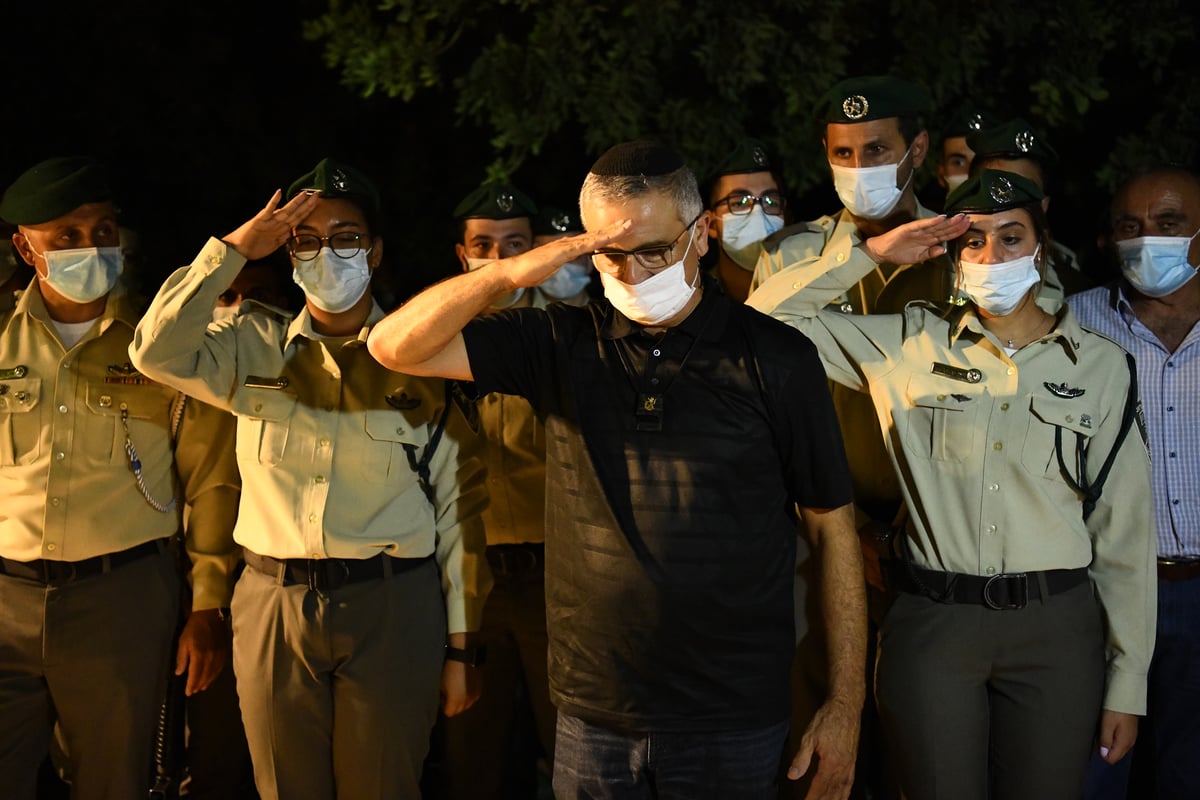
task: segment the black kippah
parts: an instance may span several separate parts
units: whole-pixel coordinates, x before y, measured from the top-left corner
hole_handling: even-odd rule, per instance
[[[667,175],[685,166],[683,159],[675,150],[659,143],[650,141],[633,141],[615,145],[603,154],[592,166],[590,172],[596,175],[613,177],[642,175],[649,177]]]

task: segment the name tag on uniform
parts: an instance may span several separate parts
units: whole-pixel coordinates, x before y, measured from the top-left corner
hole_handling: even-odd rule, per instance
[[[28,373],[28,368],[24,365],[17,365],[16,367],[0,369],[0,380],[8,380],[25,378]]]
[[[975,368],[962,368],[938,362],[933,362],[931,369],[932,373],[956,380],[973,384],[979,383],[983,378],[983,373],[979,370]]]
[[[274,389],[278,390],[286,388],[289,384],[289,380],[286,376],[274,377],[268,377],[253,375],[246,375],[243,386],[251,388],[255,388]]]

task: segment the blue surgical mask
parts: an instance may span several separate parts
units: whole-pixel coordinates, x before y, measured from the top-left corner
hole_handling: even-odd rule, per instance
[[[538,287],[547,297],[558,300],[566,300],[577,296],[587,288],[591,280],[591,266],[589,260],[573,260],[565,263],[557,270],[540,283]]]
[[[991,264],[982,264],[959,259],[959,278],[961,287],[976,307],[996,316],[1004,316],[1014,311],[1031,288],[1041,280],[1036,261],[1039,245],[1033,255],[1025,256],[1009,261]]]
[[[1123,274],[1132,286],[1144,295],[1157,298],[1164,297],[1180,289],[1197,275],[1197,268],[1188,262],[1188,253],[1191,243],[1200,231],[1188,237],[1147,236],[1118,241],[1117,246]]]
[[[721,215],[722,229],[721,237],[722,247],[734,262],[747,271],[753,271],[761,250],[760,242],[783,227],[783,216],[766,214],[758,204],[747,214],[736,214],[726,213]]]
[[[302,288],[307,298],[317,307],[329,313],[341,313],[353,307],[366,293],[370,280],[370,270],[367,260],[367,252],[362,250],[349,258],[338,256],[330,247],[322,247],[311,260],[292,259],[294,271],[293,281]]]
[[[76,303],[89,303],[104,296],[113,289],[123,269],[123,255],[120,247],[93,247],[56,250],[49,250],[44,253],[33,252],[45,259],[47,266],[47,275],[43,280],[59,294]]]

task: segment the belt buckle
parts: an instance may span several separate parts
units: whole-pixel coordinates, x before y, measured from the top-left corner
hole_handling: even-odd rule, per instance
[[[350,569],[343,559],[313,559],[308,561],[307,580],[307,588],[311,591],[317,593],[338,589],[347,582],[350,576]],[[335,565],[340,568],[341,574],[337,575],[329,570]]]
[[[44,582],[50,586],[61,586],[73,582],[78,577],[76,564],[72,562],[46,560],[42,561]]]
[[[982,596],[985,605],[994,610],[1014,610],[1023,608],[1027,606],[1029,597],[1027,573],[1001,573],[988,578],[983,587]],[[990,593],[993,585],[1002,580],[1011,580],[1013,585],[1019,587],[1019,591],[1015,592],[1019,597],[1017,601],[1002,605],[993,600]],[[1010,588],[1010,595],[1014,593]]]

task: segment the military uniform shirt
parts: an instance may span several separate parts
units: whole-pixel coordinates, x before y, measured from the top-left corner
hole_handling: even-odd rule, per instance
[[[1087,442],[1089,481],[1112,450],[1130,389],[1130,377],[1124,353],[1112,341],[1079,327],[1069,309],[1061,310],[1054,331],[1008,357],[970,307],[940,312],[924,304],[910,304],[903,314],[856,316],[821,309],[860,278],[864,270],[852,265],[826,272],[826,264],[816,260],[775,275],[750,297],[749,304],[797,327],[815,341],[830,378],[871,396],[909,511],[909,535],[914,563],[930,569],[979,575],[1087,567],[1107,618],[1108,675],[1104,708],[1135,714],[1144,714],[1146,678],[1155,632],[1154,555],[1147,451],[1135,425],[1120,450],[1096,509],[1085,524],[1080,495],[1063,481],[1055,451],[1055,432],[1061,433],[1067,463],[1073,466],[1077,433]]]
[[[139,373],[131,365],[127,350],[138,318],[126,294],[118,289],[109,294],[103,315],[75,346],[66,351],[57,336],[35,280],[0,321],[0,555],[17,561],[48,560],[77,561],[126,549],[156,539],[173,536],[181,523],[179,508],[166,512],[152,508],[138,487],[127,454],[122,412],[127,413],[128,435],[138,457],[147,493],[165,506],[177,493],[176,464],[182,486],[180,503],[213,508],[223,494],[237,488],[236,465],[209,451],[212,432],[202,418],[180,426],[177,441],[172,436],[172,415],[178,411],[178,392]],[[192,554],[221,553],[193,573],[196,609],[228,604],[228,527],[221,524],[218,513],[203,513],[188,522],[187,545]]]
[[[246,313],[209,325],[213,306],[246,262],[240,254],[213,238],[190,265],[170,276],[137,331],[130,355],[145,371],[237,416],[237,455],[244,487],[234,538],[252,552],[279,558],[369,558],[384,552],[400,558],[435,555],[441,570],[450,633],[477,629],[490,581],[482,559],[484,543],[480,514],[487,500],[478,440],[455,405],[429,467],[435,502],[430,504],[409,461],[409,449],[418,460],[425,452],[447,400],[443,381],[396,374],[378,364],[364,347],[370,328],[384,313],[375,305],[359,335],[326,342],[313,332],[307,309],[292,320],[269,311]]]

